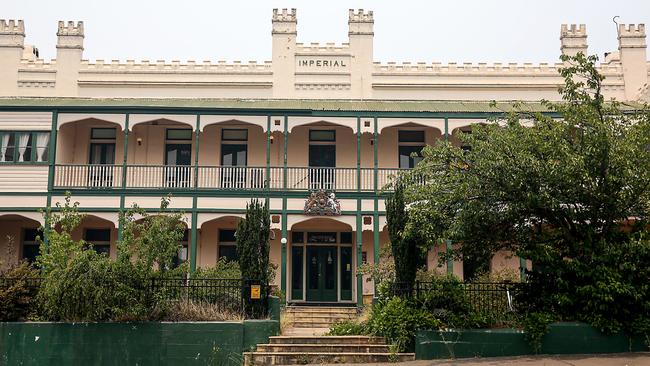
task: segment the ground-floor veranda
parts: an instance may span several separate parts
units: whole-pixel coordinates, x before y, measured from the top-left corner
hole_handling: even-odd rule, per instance
[[[270,260],[276,267],[276,274],[273,284],[281,289],[287,301],[298,303],[306,302],[319,303],[359,303],[370,300],[374,292],[374,283],[368,278],[359,274],[358,269],[362,263],[375,263],[379,258],[379,251],[389,243],[389,239],[384,216],[348,215],[322,217],[287,213],[285,226],[281,222],[283,215],[272,215],[272,225],[273,233],[270,245]],[[183,260],[191,260],[193,244],[192,233],[196,233],[196,250],[195,263],[197,267],[211,267],[221,258],[236,258],[234,233],[238,223],[243,217],[243,213],[199,213],[196,218],[196,230],[192,230],[190,214],[186,216],[187,232],[179,258]],[[3,266],[24,258],[32,260],[39,251],[35,238],[38,227],[43,224],[42,214],[36,212],[1,212],[0,217],[0,250]],[[86,216],[79,227],[73,233],[73,240],[83,239],[93,244],[95,248],[115,258],[117,253],[118,223],[116,212],[84,212]],[[442,244],[428,252],[427,266],[442,273],[447,272],[463,278],[468,268],[461,260],[439,264],[439,252],[447,250],[447,244]],[[495,270],[509,269],[517,274],[520,270],[520,259],[507,253],[499,253],[491,260],[490,269]]]

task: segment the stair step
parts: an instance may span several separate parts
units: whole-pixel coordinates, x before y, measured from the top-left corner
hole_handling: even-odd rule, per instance
[[[283,330],[282,334],[285,336],[304,337],[322,336],[330,331],[330,327],[322,328],[295,328],[291,327],[293,328],[288,328]]]
[[[324,321],[310,320],[297,320],[299,321],[294,321],[292,322],[292,326],[296,328],[328,328],[337,322]]]
[[[289,344],[269,344],[257,345],[256,352],[269,353],[267,352],[280,353],[293,353],[297,352],[306,353],[389,353],[389,346],[384,344],[320,344],[316,343],[306,344],[299,344],[291,343]]]
[[[368,344],[385,345],[386,340],[382,337],[356,336],[273,336],[269,338],[269,344],[329,344],[327,345],[338,344],[346,345],[353,344]]]
[[[280,353],[266,352],[246,352],[244,355],[244,365],[288,365],[318,363],[365,363],[415,361],[415,354],[411,353],[325,353],[303,352],[284,352]]]
[[[326,313],[340,313],[353,314],[357,315],[358,311],[356,307],[300,307],[290,306],[285,308],[285,312],[291,313],[296,312],[319,313],[325,312]]]
[[[309,319],[340,320],[346,320],[355,319],[356,317],[355,315],[331,314],[320,314],[296,314],[292,316],[292,319],[297,320]]]

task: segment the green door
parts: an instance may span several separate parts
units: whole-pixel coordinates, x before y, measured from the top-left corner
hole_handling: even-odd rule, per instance
[[[307,284],[306,301],[334,302],[337,301],[337,247],[333,246],[307,246]]]

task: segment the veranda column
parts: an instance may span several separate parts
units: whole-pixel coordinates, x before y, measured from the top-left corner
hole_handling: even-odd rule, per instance
[[[444,118],[444,135],[445,141],[449,141],[449,133],[448,129],[449,127],[449,123],[448,118]],[[449,257],[448,256],[447,262],[447,273],[449,274],[453,274],[453,260]],[[453,248],[452,243],[450,240],[445,240],[445,248],[447,255],[451,255],[450,254]]]
[[[50,148],[48,154],[48,192],[46,202],[46,206],[49,210],[51,208],[51,204],[53,185],[55,172],[56,152],[57,141],[58,119],[58,111],[54,110],[52,113],[51,132],[50,139]],[[46,229],[50,229],[50,219],[49,215],[46,215],[44,224]],[[47,247],[49,239],[47,235],[44,235],[44,242]],[[46,234],[48,230],[45,230],[45,234]]]
[[[287,268],[287,199],[286,195],[287,183],[287,156],[288,134],[288,116],[284,115],[284,128],[283,135],[284,133],[283,172],[283,188],[282,211],[281,236],[281,289],[284,294],[286,294]]]
[[[362,276],[359,272],[359,269],[362,264],[362,239],[363,241],[362,232],[362,218],[361,213],[362,207],[360,198],[357,198],[356,227],[356,256],[357,268],[356,272],[357,280],[357,306],[363,306],[363,287]],[[357,168],[357,193],[360,194],[360,182],[361,150],[361,132],[360,117],[357,117],[357,162],[356,160]]]
[[[123,212],[125,208],[125,196],[127,177],[127,163],[129,128],[129,114],[126,114],[125,117],[124,133],[123,150],[123,155],[121,177],[121,183],[120,206],[120,212]],[[118,220],[118,241],[121,241],[123,237],[123,227],[122,220]]]
[[[379,221],[378,177],[378,121],[376,117],[374,118],[373,145],[374,150],[373,153],[373,175],[374,197],[373,224],[373,259],[374,265],[378,265],[380,258],[379,254],[380,250]],[[374,296],[377,296],[377,284],[375,281],[374,286]]]
[[[200,115],[196,115],[195,146],[194,173],[194,184],[193,201],[191,222],[190,267],[191,272],[195,272],[197,265],[197,237],[198,233],[197,229],[198,217],[197,206],[198,196],[197,198],[198,190],[198,169],[199,153],[200,131]]]

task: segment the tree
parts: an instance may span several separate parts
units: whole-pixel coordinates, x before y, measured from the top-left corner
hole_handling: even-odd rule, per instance
[[[240,268],[243,279],[255,281],[261,284],[261,296],[264,300],[268,294],[268,286],[270,279],[270,272],[269,258],[270,246],[269,242],[270,236],[270,216],[267,204],[262,204],[258,199],[253,199],[246,207],[246,214],[244,219],[239,222],[236,234],[237,253]],[[255,305],[247,300],[247,310],[249,314],[263,311],[264,304]],[[251,296],[244,295],[249,301]]]
[[[406,230],[419,232],[427,238],[430,245],[444,237],[463,244],[451,254],[456,257],[491,258],[497,251],[508,250],[531,260],[545,271],[529,273],[537,297],[548,301],[536,306],[551,310],[564,317],[585,320],[609,330],[635,328],[634,322],[649,328],[647,316],[650,305],[647,278],[648,242],[643,236],[647,231],[650,195],[650,111],[647,106],[622,104],[615,101],[605,101],[601,93],[603,77],[595,66],[596,57],[579,54],[574,57],[562,57],[567,66],[560,71],[565,83],[561,90],[563,101],[559,103],[545,102],[546,107],[561,118],[518,110],[486,126],[474,125],[471,134],[460,136],[462,143],[472,145],[472,150],[464,151],[445,142],[423,149],[424,158],[410,174],[424,177],[426,184],[406,186],[406,201],[410,208]],[[639,320],[638,313],[646,314],[646,321]]]
[[[421,243],[419,232],[414,230],[408,231],[406,229],[409,217],[405,203],[404,190],[404,185],[399,180],[394,186],[394,192],[386,200],[386,210],[388,230],[393,258],[395,263],[395,280],[400,286],[404,286],[403,290],[408,291],[414,287],[417,271],[423,264],[423,252],[419,245]]]
[[[178,255],[186,228],[182,220],[183,216],[182,212],[169,212],[170,199],[164,196],[161,200],[160,210],[153,216],[135,204],[128,210],[120,213],[120,221],[123,227],[123,238],[118,244],[118,261],[123,262],[133,261],[144,269],[151,270],[155,265],[162,273],[173,267],[173,259]]]

